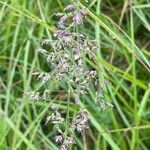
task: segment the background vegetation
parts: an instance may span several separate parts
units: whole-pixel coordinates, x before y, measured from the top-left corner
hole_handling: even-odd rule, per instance
[[[111,102],[114,106],[114,108],[104,112],[94,105],[90,96],[83,99],[88,103],[85,106],[90,113],[90,128],[84,136],[76,135],[77,144],[69,149],[102,150],[110,149],[117,150],[150,150],[150,103],[150,65],[149,61],[150,57],[150,0],[89,0],[88,4],[84,0],[77,4],[82,8],[84,4],[88,8],[89,14],[83,28],[79,30],[91,39],[96,39],[100,47],[96,52],[98,57],[98,62],[100,70],[112,84],[106,88],[105,99]],[[41,82],[37,81],[31,72],[38,71],[48,71],[46,62],[42,56],[36,53],[41,40],[52,36],[53,32],[57,26],[57,19],[53,14],[62,11],[69,1],[65,0],[0,0],[0,150],[42,150],[40,149],[53,150],[58,148],[53,141],[53,131],[50,125],[44,126],[46,116],[50,113],[49,106],[50,98],[46,101],[31,102],[22,98],[22,92],[27,91],[38,90],[41,86]],[[59,105],[62,109],[66,110],[68,104],[64,101]],[[71,111],[76,114],[75,107],[70,107]]]

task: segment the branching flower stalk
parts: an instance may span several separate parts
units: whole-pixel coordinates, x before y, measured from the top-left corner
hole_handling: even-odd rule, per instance
[[[76,130],[77,131],[82,134],[89,128],[88,122],[89,118],[88,114],[84,108],[80,108],[75,118],[71,118],[70,114],[69,114],[71,102],[69,101],[73,98],[76,105],[81,101],[81,96],[87,94],[88,94],[89,84],[93,82],[95,87],[100,90],[96,91],[95,96],[95,102],[99,105],[102,110],[106,110],[107,107],[112,107],[112,105],[104,100],[103,91],[103,87],[101,86],[105,83],[101,83],[96,69],[90,69],[84,60],[86,58],[92,61],[95,57],[94,51],[97,47],[97,44],[95,40],[88,40],[84,34],[78,32],[79,26],[83,24],[85,18],[88,14],[86,8],[80,9],[76,3],[77,2],[73,2],[64,8],[64,13],[57,13],[56,16],[60,18],[58,24],[58,28],[54,34],[54,40],[45,39],[41,44],[41,47],[38,51],[43,54],[50,66],[51,72],[47,73],[33,73],[36,75],[42,80],[43,84],[48,83],[55,80],[61,85],[67,85],[67,88],[64,88],[64,90],[67,90],[68,95],[66,118],[62,117],[61,111],[57,105],[53,103],[49,106],[53,112],[49,117],[48,115],[45,125],[47,125],[50,121],[54,126],[54,130],[56,130],[57,134],[54,138],[55,143],[60,143],[60,150],[67,150],[70,144],[74,144],[76,143],[73,137]],[[43,93],[39,92],[27,92],[23,95],[29,97],[30,100],[47,99],[50,92],[47,88]],[[50,52],[42,48],[45,44],[51,45]]]

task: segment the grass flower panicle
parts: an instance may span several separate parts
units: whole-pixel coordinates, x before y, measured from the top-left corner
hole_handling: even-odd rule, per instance
[[[100,89],[102,84],[99,81],[97,71],[95,68],[89,69],[89,68],[84,59],[85,57],[91,60],[96,58],[94,51],[97,47],[97,44],[95,40],[88,40],[84,34],[78,32],[75,29],[79,28],[79,25],[82,25],[86,16],[88,15],[86,8],[80,9],[75,2],[65,6],[64,13],[57,13],[56,16],[60,18],[58,24],[58,29],[54,33],[54,40],[46,39],[42,41],[41,46],[47,44],[51,44],[52,48],[50,52],[42,48],[39,49],[38,51],[43,54],[47,61],[50,65],[53,71],[48,73],[37,73],[38,77],[42,80],[43,84],[46,83],[51,82],[52,79],[55,79],[59,84],[64,83],[71,86],[71,96],[73,96],[74,101],[77,105],[81,100],[81,96],[89,93],[88,92],[90,83],[94,81],[96,87],[100,84]],[[72,138],[75,131],[79,132],[79,133],[83,134],[85,130],[89,128],[88,122],[89,118],[88,113],[84,109],[80,109],[75,119],[70,120],[69,112],[66,113],[66,118],[60,113],[63,113],[59,110],[59,107],[53,104],[49,107],[53,112],[51,115],[47,117],[45,125],[47,125],[50,121],[54,125],[54,129],[59,133],[53,138],[56,143],[62,143],[60,147],[61,150],[67,150],[70,144],[76,144],[75,140]],[[29,92],[24,95],[29,97],[30,100],[37,100],[40,98],[46,99],[49,92],[45,92],[41,97],[39,92]],[[103,111],[109,107],[112,107],[112,105],[104,101],[103,98],[103,93],[100,93],[102,96],[98,95],[96,101]],[[65,131],[62,127],[62,123],[63,124],[68,121]],[[72,20],[72,23],[70,24],[69,20]],[[68,108],[70,104],[68,100]]]

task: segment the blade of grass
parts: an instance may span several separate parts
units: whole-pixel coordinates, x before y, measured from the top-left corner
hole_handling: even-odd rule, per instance
[[[104,131],[103,127],[99,124],[91,113],[86,109],[89,115],[91,122],[96,129],[100,132],[103,132]],[[105,140],[109,143],[112,148],[116,150],[120,150],[120,148],[118,146],[113,140],[111,136],[107,134],[104,134],[102,135]],[[79,103],[82,108],[86,108],[86,106],[84,106],[84,104],[80,102],[81,103]]]
[[[22,49],[20,48],[18,53],[14,64],[12,68],[12,63],[10,60],[9,64],[8,75],[8,79],[7,89],[6,93],[7,97],[6,101],[5,110],[6,114],[8,114],[9,103],[10,101],[10,96],[11,88],[13,80],[15,73],[16,66],[20,56]],[[17,23],[17,26],[15,32],[13,41],[12,45],[11,54],[10,53],[11,60],[14,56],[15,50],[17,43],[17,39],[18,37],[21,24],[21,20],[19,19]]]
[[[88,12],[91,17],[101,25],[99,26],[102,26],[106,31],[114,36],[116,40],[122,44],[127,50],[129,50],[130,53],[134,54],[137,59],[141,62],[148,71],[150,71],[150,63],[147,59],[139,49],[128,35],[114,23],[111,19],[106,16],[102,14],[102,15],[98,17],[88,9],[87,10]],[[78,5],[81,7],[85,7],[82,3],[78,2]],[[134,46],[134,49],[131,49],[132,45]]]
[[[46,23],[44,22],[39,18],[33,14],[28,10],[26,9],[22,6],[16,2],[13,1],[12,5],[8,4],[5,4],[5,2],[1,0],[0,1],[0,3],[7,6],[8,7],[16,11],[26,17],[39,24],[47,28],[52,31],[53,31],[56,29],[50,26]]]
[[[31,150],[37,150],[35,146],[21,133],[23,132],[21,132],[16,128],[14,124],[9,118],[10,117],[6,117],[8,116],[1,110],[0,109],[0,114],[3,115],[3,116],[4,119],[7,123],[12,129],[15,133],[16,134],[20,137],[23,142],[26,143],[27,146],[30,147]]]
[[[132,67],[133,66],[132,70],[133,82],[132,81],[133,88],[134,104],[134,124],[137,125],[137,109],[138,105],[137,96],[137,92],[136,77],[136,61],[134,55],[132,55],[132,65],[133,63]],[[137,130],[134,130],[132,136],[130,149],[133,150],[138,148],[139,146],[139,134]],[[131,0],[130,1],[130,22],[131,26],[130,30],[131,36],[132,41],[134,42],[134,23],[133,16],[132,5],[133,1]],[[134,46],[132,43],[132,48],[133,50]]]

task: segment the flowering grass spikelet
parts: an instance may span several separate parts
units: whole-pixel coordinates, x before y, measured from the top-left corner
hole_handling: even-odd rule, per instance
[[[73,104],[77,104],[79,108],[79,112],[77,114],[72,120],[68,113],[70,112],[65,112],[61,111],[59,107],[53,103],[50,106],[50,111],[52,111],[51,115],[47,116],[45,124],[51,123],[53,125],[53,129],[58,133],[54,137],[54,141],[57,143],[61,143],[60,150],[67,150],[70,144],[77,144],[73,137],[73,133],[76,131],[82,134],[89,128],[89,116],[86,110],[82,108],[78,105],[82,99],[82,95],[83,96],[89,93],[90,84],[94,83],[96,89],[100,88],[101,89],[103,88],[103,84],[109,84],[106,81],[101,83],[98,76],[97,69],[86,64],[85,58],[86,58],[92,61],[97,59],[94,51],[97,47],[98,48],[95,40],[89,40],[85,35],[74,30],[75,28],[79,28],[79,26],[83,24],[85,18],[88,14],[87,8],[82,8],[80,9],[77,5],[75,1],[64,8],[64,13],[57,13],[54,15],[60,18],[58,22],[58,27],[54,33],[54,40],[45,39],[41,44],[41,47],[46,44],[53,45],[50,51],[46,50],[42,48],[39,48],[38,51],[40,53],[45,57],[47,61],[50,66],[50,72],[36,73],[38,79],[41,79],[42,83],[48,85],[48,83],[54,81],[58,83],[64,83],[65,86],[64,89],[70,91],[70,96],[69,95],[69,91],[66,95],[73,98],[74,102],[68,101],[68,111],[69,111],[69,106]],[[40,92],[25,92],[24,96],[29,98],[30,100],[47,99],[51,92],[47,88],[42,95]],[[95,93],[95,103],[99,105],[102,110],[106,110],[109,107],[113,107],[113,105],[103,100],[104,97],[102,92],[100,90]],[[66,129],[62,128],[66,121]],[[72,23],[68,22],[72,19]]]

